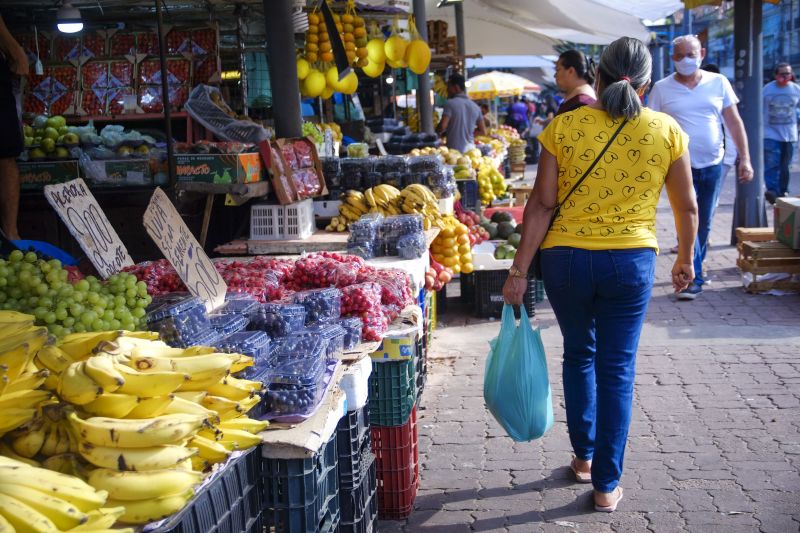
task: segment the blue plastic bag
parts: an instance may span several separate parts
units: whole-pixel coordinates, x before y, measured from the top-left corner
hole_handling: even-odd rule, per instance
[[[520,309],[521,319],[518,326],[515,320],[512,306],[505,305],[502,312],[502,324],[498,337],[489,342],[491,349],[487,358],[484,379],[484,398],[488,409],[512,439],[519,442],[541,438],[553,425],[553,414],[551,394],[545,353],[538,328],[533,330],[523,305]]]

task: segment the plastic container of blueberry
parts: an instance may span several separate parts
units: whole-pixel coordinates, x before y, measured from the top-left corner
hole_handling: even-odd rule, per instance
[[[217,347],[221,352],[230,353],[239,353],[253,357],[254,362],[253,366],[247,368],[237,374],[242,378],[260,381],[264,381],[265,377],[265,373],[272,369],[271,360],[270,345],[271,341],[268,335],[262,331],[243,331],[234,333],[223,338],[217,343]]]
[[[385,173],[392,172],[405,173],[408,169],[408,164],[404,156],[388,155],[375,159],[374,168],[375,172]]]
[[[202,338],[211,328],[204,304],[201,300],[185,293],[181,295],[166,295],[166,297],[160,297],[151,305],[147,317],[148,329],[158,332],[163,341],[174,346],[190,346],[194,338]]]
[[[364,259],[370,259],[376,257],[376,248],[381,248],[370,242],[361,242],[357,243],[348,243],[347,249],[347,253],[351,255],[355,255]]]
[[[343,344],[344,351],[355,349],[361,342],[361,337],[363,325],[362,320],[358,317],[346,317],[339,320],[338,324],[345,330],[345,334]]]
[[[175,338],[168,340],[163,340],[170,346],[178,348],[186,348],[192,346],[207,346],[216,347],[216,345],[221,338],[220,334],[212,328],[200,331],[190,335],[183,334],[180,338]]]
[[[226,296],[224,308],[216,312],[241,315],[248,318],[257,312],[261,304],[251,295],[247,293],[237,292],[229,293]]]
[[[277,338],[271,343],[270,352],[270,357],[273,362],[291,359],[325,359],[327,343],[318,333],[309,332],[304,329],[290,336]]]
[[[408,158],[408,171],[418,173],[428,173],[432,171],[438,171],[442,169],[443,165],[442,159],[437,155],[427,155],[423,156],[413,156]]]
[[[403,259],[414,259],[422,257],[427,251],[427,245],[424,233],[419,232],[400,237],[397,242],[396,248],[398,253],[397,255]]]
[[[301,336],[308,335],[316,335],[326,343],[325,353],[328,359],[336,359],[340,358],[344,350],[344,340],[347,332],[337,323],[317,323],[315,324],[309,324],[304,331],[297,334]]]
[[[335,288],[328,288],[324,289],[316,289],[295,293],[293,302],[304,306],[306,310],[306,323],[323,322],[328,322],[336,320],[340,317],[341,311],[341,292]]]
[[[298,304],[288,304],[284,305],[280,304],[269,303],[261,306],[259,312],[252,318],[249,326],[251,330],[258,330],[266,332],[273,339],[289,335],[293,332],[300,330],[304,327],[306,316],[306,308]]]
[[[250,320],[243,316],[231,314],[213,314],[208,317],[212,328],[217,331],[221,338],[236,332],[243,331],[247,326]]]
[[[301,358],[299,359],[287,359],[274,366],[271,370],[264,395],[266,406],[267,418],[292,415],[305,415],[311,413],[320,401],[324,392],[323,378],[326,370],[326,360],[322,358]]]

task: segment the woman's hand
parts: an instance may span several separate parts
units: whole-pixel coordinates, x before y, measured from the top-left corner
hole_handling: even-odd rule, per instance
[[[518,305],[522,305],[523,301],[523,297],[528,285],[526,278],[516,277],[509,276],[504,284],[503,291],[504,300],[506,304]]]
[[[686,289],[694,279],[695,275],[694,269],[692,263],[682,263],[679,258],[675,263],[672,269],[672,282],[675,293],[678,293]]]

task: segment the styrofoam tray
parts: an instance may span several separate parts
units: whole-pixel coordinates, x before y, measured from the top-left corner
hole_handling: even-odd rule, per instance
[[[505,259],[501,260],[495,259],[494,255],[497,245],[506,241],[485,241],[473,247],[473,265],[475,270],[507,270],[513,265],[513,259]]]

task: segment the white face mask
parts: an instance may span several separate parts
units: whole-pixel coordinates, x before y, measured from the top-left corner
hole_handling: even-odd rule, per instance
[[[703,58],[697,57],[685,57],[679,61],[675,62],[675,67],[678,73],[684,76],[689,76],[695,73],[699,68]]]

